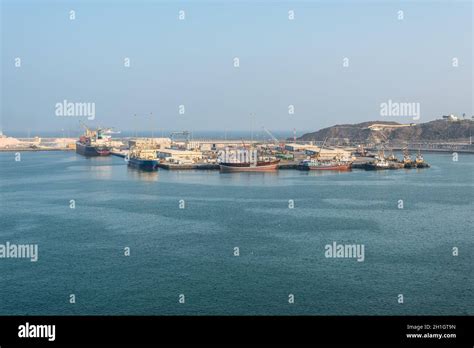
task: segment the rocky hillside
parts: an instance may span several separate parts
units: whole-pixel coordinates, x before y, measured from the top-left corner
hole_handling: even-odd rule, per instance
[[[436,120],[430,122],[413,125],[409,127],[396,128],[384,127],[372,129],[367,128],[375,124],[380,125],[401,125],[397,122],[377,121],[373,121],[356,124],[349,124],[337,125],[319,130],[315,132],[305,134],[297,139],[304,141],[324,141],[327,137],[329,142],[352,142],[371,143],[390,142],[394,143],[417,142],[467,141],[470,135],[474,133],[474,122],[470,120],[462,120],[453,122],[445,120]]]

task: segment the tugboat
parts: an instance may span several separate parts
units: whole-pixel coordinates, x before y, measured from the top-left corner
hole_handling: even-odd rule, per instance
[[[414,168],[416,167],[416,163],[412,160],[411,156],[409,155],[408,148],[405,148],[403,152],[404,155],[403,160],[404,168]]]
[[[392,149],[390,156],[387,159],[387,161],[394,162],[398,162],[398,160],[396,156],[394,154]]]
[[[95,130],[90,129],[86,125],[81,122],[81,124],[85,129],[85,134],[80,137],[76,144],[76,153],[80,154],[87,157],[104,156],[110,155],[110,148],[108,144],[110,143],[110,135],[104,134],[111,130],[99,128]]]
[[[418,153],[415,160],[416,168],[429,168],[430,166],[429,164],[425,162],[420,150],[418,150]]]
[[[373,170],[390,169],[392,168],[389,163],[385,158],[383,150],[382,149],[375,157],[374,161],[366,163],[365,165],[365,169],[369,170]]]
[[[158,165],[159,161],[156,149],[148,148],[144,148],[140,146],[135,146],[129,150],[129,153],[126,158],[129,167],[131,167],[142,170],[147,171],[153,171],[158,169]]]
[[[368,152],[367,152],[362,144],[358,145],[356,150],[353,155],[356,157],[366,157],[368,156]]]

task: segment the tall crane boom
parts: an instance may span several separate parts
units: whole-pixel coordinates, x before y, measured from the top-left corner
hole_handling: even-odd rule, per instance
[[[272,139],[275,143],[279,143],[279,141],[269,130],[264,127],[261,128],[272,138]]]
[[[84,122],[80,121],[79,120],[80,125],[85,129],[86,135],[87,136],[93,136],[95,132],[88,127]]]

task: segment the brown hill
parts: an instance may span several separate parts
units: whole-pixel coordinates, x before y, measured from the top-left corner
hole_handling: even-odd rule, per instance
[[[315,132],[305,134],[297,139],[304,141],[324,141],[327,137],[329,142],[349,142],[372,143],[388,142],[395,143],[418,142],[437,142],[460,141],[467,141],[474,130],[474,122],[470,119],[457,121],[437,120],[414,125],[408,127],[394,128],[369,129],[368,127],[375,124],[382,125],[401,125],[400,123],[383,121],[373,121],[356,124],[349,124],[337,125],[319,130]]]

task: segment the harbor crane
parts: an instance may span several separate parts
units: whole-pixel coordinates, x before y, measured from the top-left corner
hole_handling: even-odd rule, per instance
[[[383,140],[380,142],[380,146],[376,146],[376,149],[381,150],[383,151],[390,143],[390,141],[387,135],[381,130],[372,130],[372,132],[376,132],[376,134]]]
[[[79,120],[80,125],[85,129],[85,134],[87,137],[91,137],[95,135],[96,132],[89,128],[84,122],[80,121]]]
[[[321,145],[318,152],[317,153],[315,157],[318,161],[319,160],[321,153],[325,145],[328,138],[327,136]]]
[[[268,129],[263,126],[262,129],[270,136],[273,141],[275,145],[278,145],[280,149],[284,149],[285,147],[285,143],[280,141],[279,139],[275,137],[273,133],[271,133]]]
[[[79,120],[80,125],[84,128],[86,132],[86,136],[88,136],[92,137],[97,136],[98,140],[102,138],[102,135],[107,134],[107,135],[112,134],[118,134],[121,132],[119,131],[114,131],[114,128],[103,128],[99,126],[96,130],[94,130],[88,127],[84,122],[80,121]]]
[[[273,141],[277,144],[279,143],[279,141],[268,129],[263,126],[262,129],[271,137]]]

